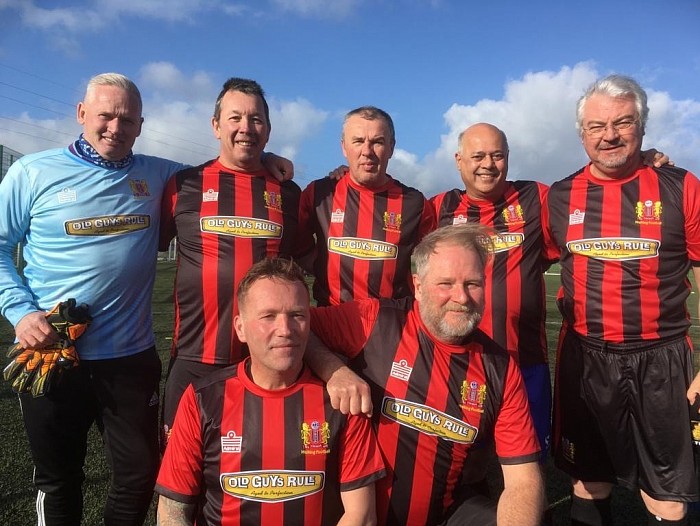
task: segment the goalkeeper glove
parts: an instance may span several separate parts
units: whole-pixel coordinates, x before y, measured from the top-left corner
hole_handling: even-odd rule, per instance
[[[88,311],[88,306],[84,304],[77,305],[75,299],[72,298],[58,304],[50,311],[46,313],[47,322],[56,330],[60,338],[57,342],[41,349],[25,349],[20,344],[16,344],[9,349],[8,356],[12,361],[4,368],[3,375],[6,381],[10,381],[12,389],[18,393],[26,393],[31,392],[34,397],[42,396],[50,391],[51,386],[58,381],[63,371],[78,365],[79,359],[74,344],[75,340],[83,334],[91,321]]]

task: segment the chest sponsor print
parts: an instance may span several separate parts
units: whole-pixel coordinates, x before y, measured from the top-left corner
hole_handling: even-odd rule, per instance
[[[567,249],[571,254],[583,256],[601,260],[619,261],[643,259],[649,258],[658,257],[661,242],[653,239],[623,237],[615,238],[608,237],[606,238],[597,238],[583,239],[571,241],[566,244]]]
[[[227,494],[245,500],[261,502],[280,502],[298,499],[317,493],[323,489],[325,480],[325,473],[316,471],[261,470],[232,473],[221,473],[220,478],[221,489]]]
[[[127,214],[125,215],[99,216],[65,221],[64,226],[67,235],[76,236],[106,236],[119,235],[139,231],[149,228],[150,224],[150,216],[145,214]]]
[[[282,238],[283,226],[272,221],[262,219],[233,216],[207,216],[200,219],[200,228],[202,232],[236,237],[249,238],[270,238],[277,239]]]
[[[385,417],[399,424],[428,435],[463,444],[470,444],[474,442],[478,433],[477,428],[459,419],[425,405],[400,399],[385,397],[382,403],[381,411]]]
[[[381,260],[396,259],[398,250],[397,246],[393,244],[369,239],[350,237],[329,237],[327,244],[328,251],[334,253],[358,259],[369,260]]]

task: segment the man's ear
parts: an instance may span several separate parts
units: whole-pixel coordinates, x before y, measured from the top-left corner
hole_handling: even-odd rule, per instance
[[[239,314],[234,317],[234,327],[240,341],[244,343],[246,342],[243,320],[240,314]]]

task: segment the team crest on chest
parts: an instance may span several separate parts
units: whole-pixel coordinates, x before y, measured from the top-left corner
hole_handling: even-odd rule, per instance
[[[271,191],[264,191],[264,199],[266,208],[276,210],[282,212],[282,197],[280,193]]]
[[[211,188],[206,191],[202,193],[202,201],[205,202],[214,202],[218,201],[219,192]]]
[[[402,217],[400,213],[386,211],[383,215],[384,229],[386,231],[400,232]]]
[[[134,198],[139,198],[150,197],[150,194],[146,180],[143,179],[139,180],[133,179],[129,179],[129,185]]]
[[[483,413],[484,409],[484,404],[487,394],[487,388],[485,384],[479,384],[476,380],[469,381],[465,380],[462,384],[460,391],[462,406],[465,410],[475,412]]]
[[[305,422],[301,424],[300,434],[302,445],[302,449],[301,453],[309,455],[327,454],[331,451],[329,450],[330,428],[328,422],[321,422],[317,420],[313,420],[309,423]]]
[[[644,200],[644,202],[640,201],[637,202],[635,208],[636,224],[645,225],[661,225],[662,205],[661,201]]]
[[[331,223],[343,223],[344,221],[344,211],[339,208],[337,209],[331,213]]]
[[[235,431],[231,430],[224,436],[221,436],[221,453],[241,453],[242,445],[242,437],[236,435]]]
[[[513,224],[521,224],[525,222],[523,210],[521,205],[515,205],[511,204],[502,211],[501,214],[506,224],[512,225]]]

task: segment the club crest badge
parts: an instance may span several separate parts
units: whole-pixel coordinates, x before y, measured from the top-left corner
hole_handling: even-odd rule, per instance
[[[646,200],[643,202],[637,202],[635,208],[635,223],[642,225],[661,225],[662,205],[661,201]]]
[[[475,381],[469,381],[465,380],[462,384],[460,391],[463,408],[468,411],[483,413],[487,394],[487,388],[485,384],[480,384]]]
[[[150,194],[146,180],[142,179],[140,180],[130,179],[129,182],[130,188],[134,198],[139,198],[150,197]]]
[[[282,197],[280,193],[276,192],[268,191],[264,191],[264,199],[266,208],[275,210],[282,211]]]
[[[326,422],[320,422],[317,420],[313,420],[309,423],[305,422],[302,423],[300,433],[302,445],[302,454],[308,454],[312,455],[323,454],[327,454],[331,451],[328,446],[330,437],[330,425]]]

